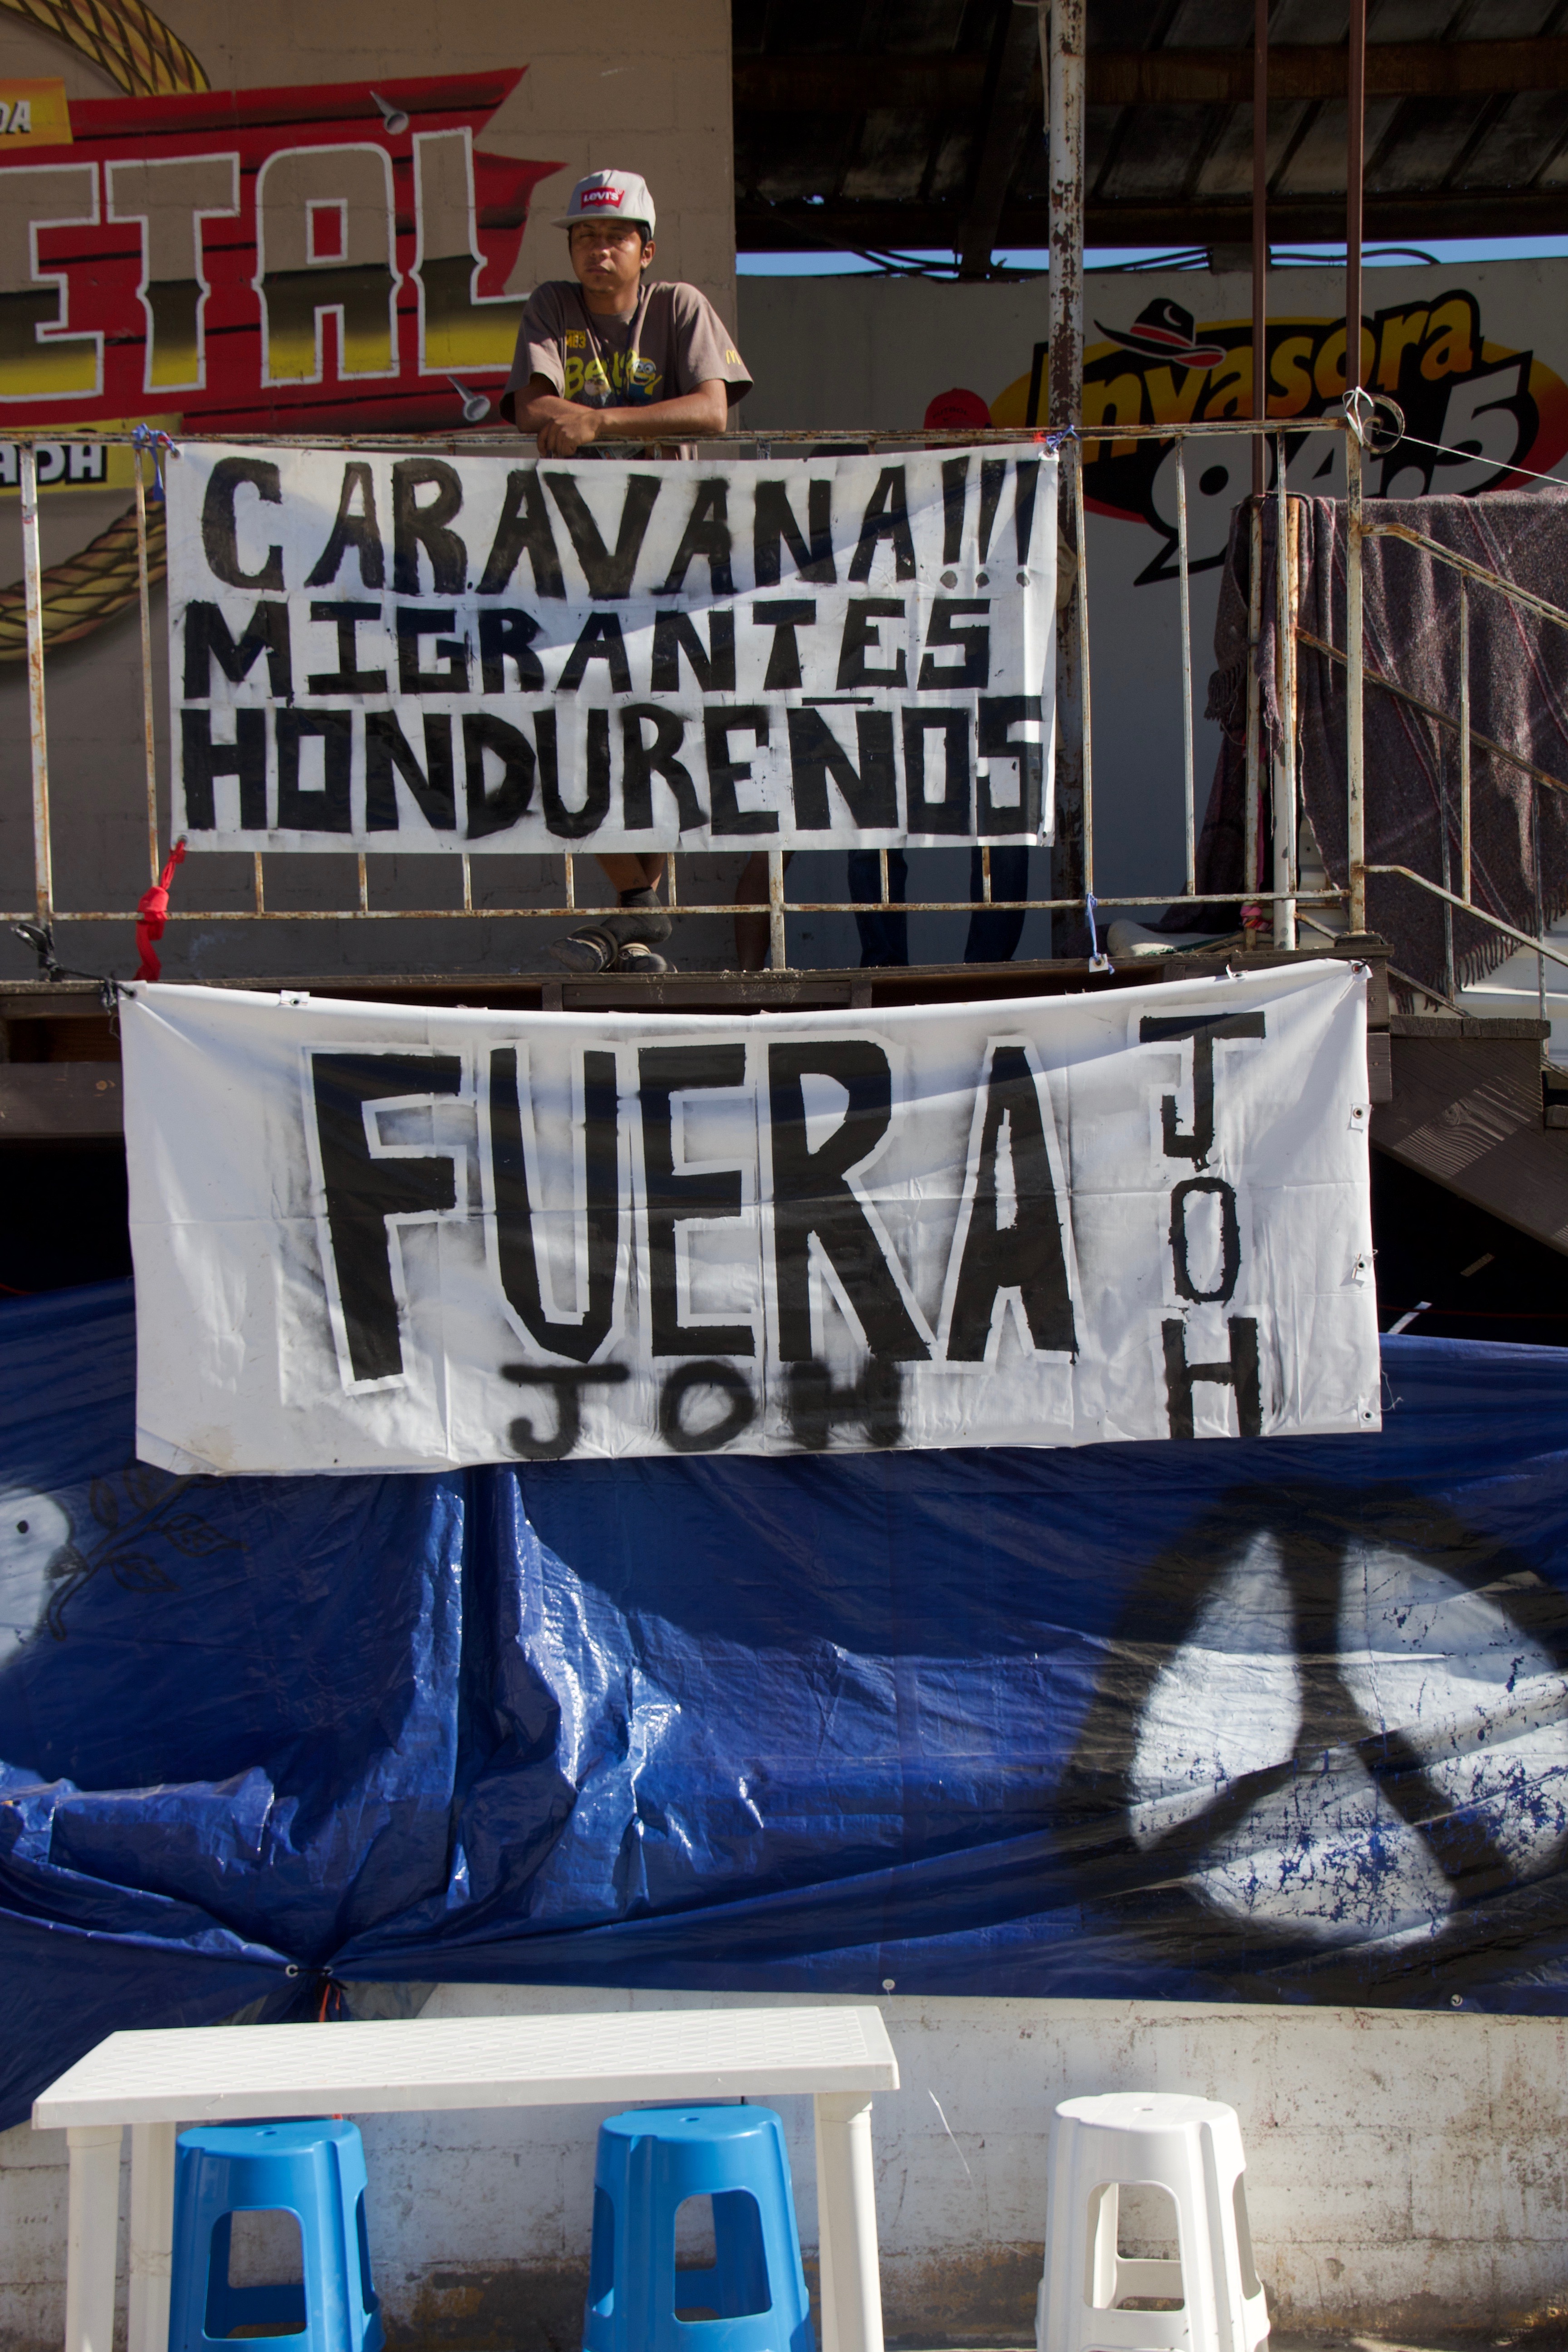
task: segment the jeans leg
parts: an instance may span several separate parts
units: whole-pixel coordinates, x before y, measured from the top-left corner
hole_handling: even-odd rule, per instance
[[[908,920],[903,912],[861,912],[855,916],[861,949],[861,967],[908,965]],[[879,852],[858,850],[847,854],[848,895],[855,899],[878,899],[881,891]],[[900,908],[907,894],[907,861],[902,850],[888,852],[889,901]]]
[[[971,918],[964,955],[965,963],[977,963],[1010,961],[1016,952],[1026,919],[1024,910],[977,907]],[[1027,895],[1029,851],[1026,845],[993,846],[991,853],[993,895],[999,899],[1022,898]],[[970,896],[975,902],[981,899],[983,885],[982,853],[978,845],[972,850]]]

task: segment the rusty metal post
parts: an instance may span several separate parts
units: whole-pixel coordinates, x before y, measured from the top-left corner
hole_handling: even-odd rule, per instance
[[[787,968],[785,924],[784,876],[784,853],[776,848],[767,852],[770,934],[769,969],[781,972]]]
[[[1074,467],[1074,511],[1079,546],[1075,601],[1078,638],[1080,718],[1079,733],[1081,807],[1082,887],[1087,901],[1095,888],[1092,780],[1091,690],[1089,662],[1089,623],[1087,582],[1087,536],[1085,529],[1082,442],[1076,446]]]
[[[1300,502],[1287,498],[1282,448],[1277,454],[1276,690],[1280,726],[1280,748],[1273,766],[1273,939],[1276,949],[1294,950],[1297,945],[1296,872],[1297,861],[1296,714],[1295,660],[1299,598],[1298,531]]]
[[[1471,747],[1470,724],[1469,626],[1468,582],[1461,573],[1458,579],[1459,729],[1461,896],[1468,906],[1472,897],[1471,861]]]
[[[1083,325],[1083,126],[1085,75],[1085,0],[1051,0],[1047,80],[1049,160],[1048,185],[1050,259],[1049,422],[1053,427],[1081,423]]]
[[[1083,287],[1083,127],[1086,0],[1039,0],[1049,142],[1049,284],[1048,422],[1052,428],[1077,427],[1082,423]],[[1087,711],[1079,614],[1082,599],[1075,593],[1058,609],[1057,648],[1057,750],[1052,896],[1058,899],[1081,900],[1086,891],[1085,807]],[[1058,498],[1058,530],[1072,561],[1081,567],[1081,442],[1073,456],[1074,495]]]
[[[153,674],[151,596],[143,452],[138,448],[133,455],[138,571],[146,805],[150,879],[155,887],[161,878],[156,780],[156,749]]]
[[[1253,98],[1252,290],[1253,403],[1255,417],[1261,423],[1267,420],[1268,398],[1267,325],[1267,278],[1268,253],[1267,221],[1268,170],[1268,62],[1269,0],[1255,0]],[[1265,490],[1266,439],[1260,432],[1252,442],[1252,487],[1255,497]]]
[[[1346,305],[1345,388],[1347,395],[1362,384],[1362,256],[1363,200],[1366,31],[1366,0],[1351,0],[1348,68],[1347,207],[1345,293]]]
[[[1366,929],[1366,887],[1363,755],[1363,661],[1362,445],[1353,425],[1346,432],[1347,494],[1346,610],[1347,839],[1351,931],[1360,934]]]
[[[1262,500],[1254,499],[1249,515],[1249,589],[1247,637],[1244,860],[1244,901],[1251,898],[1258,885],[1258,839],[1261,773],[1261,700],[1258,670],[1258,653],[1262,625]]]
[[[52,867],[45,696],[43,620],[36,448],[30,440],[18,445],[20,499],[24,562],[24,589],[27,655],[34,842],[36,917],[39,925],[47,928],[53,921]]]
[[[1188,898],[1195,895],[1195,793],[1188,531],[1184,438],[1178,438],[1176,446],[1178,551],[1183,703],[1184,847],[1185,851],[1184,888]]]

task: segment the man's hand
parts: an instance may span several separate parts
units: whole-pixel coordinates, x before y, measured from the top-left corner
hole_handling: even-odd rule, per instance
[[[537,446],[542,457],[568,457],[600,437],[604,412],[574,404],[552,394],[530,403],[526,424],[537,427]]]

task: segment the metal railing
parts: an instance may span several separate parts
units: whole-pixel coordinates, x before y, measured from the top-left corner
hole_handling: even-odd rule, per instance
[[[1471,725],[1469,592],[1472,583],[1495,591],[1519,610],[1568,630],[1568,613],[1404,523],[1382,520],[1362,522],[1362,535],[1384,537],[1416,547],[1458,576],[1459,712],[1456,718],[1436,709],[1392,680],[1377,677],[1373,682],[1458,735],[1459,768],[1459,842],[1461,892],[1458,893],[1401,865],[1368,866],[1367,873],[1405,879],[1445,904],[1447,995],[1454,997],[1453,910],[1479,919],[1538,957],[1539,1004],[1544,1018],[1544,961],[1568,969],[1568,955],[1547,944],[1542,900],[1538,817],[1540,786],[1568,792],[1568,781],[1551,774],[1510,748],[1476,730]],[[1471,779],[1473,750],[1478,747],[1531,777],[1537,927],[1534,935],[1526,933],[1475,904],[1472,893],[1471,848]]]
[[[1081,791],[1082,889],[1073,894],[1004,899],[993,896],[990,849],[983,849],[981,898],[889,898],[888,851],[880,852],[879,898],[785,899],[784,851],[768,851],[769,964],[786,968],[785,914],[973,913],[978,909],[1094,916],[1096,908],[1089,576],[1083,473],[1100,443],[1175,445],[1184,860],[1180,889],[1114,896],[1117,908],[1233,906],[1237,894],[1196,889],[1197,824],[1186,461],[1189,443],[1260,435],[1275,441],[1276,701],[1283,721],[1266,796],[1258,655],[1265,590],[1261,507],[1253,505],[1247,709],[1246,900],[1274,908],[1274,946],[1294,948],[1301,910],[1344,908],[1352,933],[1365,932],[1368,874],[1398,875],[1526,947],[1540,943],[1473,902],[1469,881],[1470,747],[1473,740],[1552,786],[1561,781],[1469,730],[1468,583],[1480,582],[1542,617],[1568,627],[1568,614],[1396,522],[1367,520],[1363,510],[1362,441],[1342,415],[1264,425],[1244,419],[1050,432],[772,432],[726,439],[725,455],[813,455],[1045,442],[1062,457],[1061,499],[1070,502],[1077,551],[1072,599],[1081,677],[1079,737],[1059,746],[1077,770]],[[1404,537],[1461,573],[1461,716],[1454,720],[1406,693],[1407,699],[1461,737],[1462,891],[1458,895],[1405,867],[1366,865],[1363,734],[1362,560],[1366,537]],[[55,899],[47,722],[44,575],[39,543],[37,444],[115,444],[133,446],[145,805],[150,881],[158,883],[166,852],[159,807],[149,517],[146,435],[85,430],[6,434],[17,448],[24,566],[35,897],[33,908],[0,910],[0,921],[33,924],[51,943],[58,925],[126,921],[135,909],[61,908]],[[1304,644],[1346,667],[1347,884],[1303,893],[1298,864],[1301,798],[1296,751],[1297,643]],[[1300,626],[1299,502],[1287,493],[1287,433],[1343,436],[1348,485],[1347,647],[1326,645]],[[164,919],[172,923],[557,920],[578,908],[574,855],[562,852],[563,898],[558,903],[476,907],[469,856],[460,853],[460,906],[372,906],[366,853],[358,852],[356,903],[325,909],[268,906],[264,858],[294,854],[252,852],[252,903],[248,908],[170,907]],[[433,436],[266,436],[258,446],[342,450],[497,453],[530,446],[519,436],[490,432]],[[681,901],[674,854],[667,861],[669,909],[690,915],[745,916],[744,904]],[[1257,872],[1265,805],[1273,843],[1270,887]],[[1379,677],[1373,683],[1398,695],[1405,690]],[[1568,957],[1542,948],[1552,961],[1568,965]]]

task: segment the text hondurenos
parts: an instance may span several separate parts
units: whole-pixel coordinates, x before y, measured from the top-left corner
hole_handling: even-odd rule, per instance
[[[570,547],[592,602],[623,601],[636,593],[680,595],[693,562],[706,562],[710,599],[737,593],[728,475],[703,467],[688,488],[680,541],[658,577],[637,578],[654,513],[668,488],[680,496],[669,475],[627,472],[612,548],[574,472],[531,466],[510,469],[476,593],[506,593],[524,556],[531,563],[536,597],[564,600],[568,591],[562,548]],[[745,467],[752,509],[752,587],[778,586],[786,569],[816,585],[836,584],[842,551],[847,583],[869,583],[878,556],[886,549],[895,580],[915,580],[919,569],[905,463],[881,466],[861,505],[852,552],[833,512],[834,477],[775,478]],[[352,553],[364,589],[387,585],[387,539],[378,509],[374,467],[363,458],[346,462],[331,530],[301,580],[287,581],[283,547],[270,543],[258,563],[241,556],[238,499],[249,492],[257,545],[267,537],[265,509],[286,505],[280,467],[272,460],[235,457],[213,465],[203,502],[200,535],[208,569],[225,585],[274,593],[333,585]],[[404,597],[424,593],[423,556],[436,595],[463,593],[468,585],[469,546],[457,527],[463,519],[465,487],[460,468],[440,458],[398,460],[391,467],[391,587]],[[941,562],[1030,561],[1042,460],[981,457],[976,498],[970,497],[973,453],[941,461]],[[1009,533],[1003,507],[1009,472],[1015,482]]]

